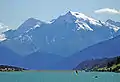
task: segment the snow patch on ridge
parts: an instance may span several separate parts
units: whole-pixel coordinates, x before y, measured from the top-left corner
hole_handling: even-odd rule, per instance
[[[84,30],[88,30],[93,31],[93,29],[89,26],[87,26],[89,25],[84,22],[76,20],[75,23],[78,25],[77,30],[83,29]]]
[[[83,13],[75,12],[70,11],[70,13],[78,19],[85,21],[88,21],[92,24],[96,25],[100,25],[101,26],[100,22],[99,21],[85,15]]]
[[[111,29],[112,29],[116,32],[120,30],[120,27],[113,25],[107,22],[106,21],[106,26],[107,26]]]

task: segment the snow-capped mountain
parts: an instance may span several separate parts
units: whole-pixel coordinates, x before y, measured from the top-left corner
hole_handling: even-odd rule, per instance
[[[7,26],[2,23],[0,23],[0,42],[6,39],[4,34],[1,34],[4,32],[9,30],[8,27],[9,26]]]
[[[0,33],[4,32],[10,29],[7,28],[9,27],[5,25],[6,24],[0,23]]]
[[[18,37],[19,35],[19,37],[29,32],[30,31],[35,29],[36,28],[42,26],[40,25],[45,23],[41,21],[33,18],[30,18],[27,20],[15,30],[10,29],[10,30],[3,32],[5,33],[7,38],[13,37],[11,38],[16,37]]]
[[[5,34],[7,37],[9,39],[3,42],[1,42],[5,45],[6,45],[14,51],[22,55],[29,54],[38,50],[45,52],[52,53],[63,56],[69,56],[80,50],[81,50],[97,43],[114,37],[120,34],[119,29],[117,30],[115,29],[119,27],[108,22],[103,22],[99,20],[96,20],[90,17],[78,12],[74,12],[70,11],[64,15],[59,16],[58,18],[53,20],[49,23],[45,23],[40,21],[33,18],[31,18],[26,21],[17,29],[13,31],[6,32]],[[10,38],[8,37],[12,36],[12,38]],[[37,27],[39,28],[36,28]]]
[[[7,46],[15,52],[22,55],[29,54],[34,52],[38,50],[38,47],[37,49],[32,39],[32,35],[27,34],[32,31],[34,31],[34,29],[39,28],[42,24],[46,24],[43,22],[33,18],[30,18],[23,23],[23,24],[18,27],[18,29],[14,30],[12,30],[12,29],[5,32],[4,33],[7,39],[8,40],[3,41],[2,43]]]

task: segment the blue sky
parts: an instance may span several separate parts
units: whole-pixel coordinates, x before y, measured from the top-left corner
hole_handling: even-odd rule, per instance
[[[103,8],[113,8],[119,10],[120,10],[120,0],[0,0],[0,22],[4,23],[4,24],[9,26],[11,28],[16,28],[22,23],[26,20],[31,17],[38,18],[39,20],[48,21],[52,19],[56,18],[62,14],[64,14],[70,10],[73,11],[75,11],[83,13],[96,19],[99,19],[104,21],[110,18],[117,21],[120,21],[120,14],[109,14],[105,13],[99,14],[94,13],[94,11]]]

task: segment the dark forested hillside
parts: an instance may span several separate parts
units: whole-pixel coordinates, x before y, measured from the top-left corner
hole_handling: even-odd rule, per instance
[[[78,70],[92,71],[103,71],[116,72],[120,72],[120,56],[116,56],[118,57],[108,58],[98,59],[85,61],[81,63],[75,68],[73,69]]]

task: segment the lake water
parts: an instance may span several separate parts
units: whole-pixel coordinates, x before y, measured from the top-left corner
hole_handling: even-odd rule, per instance
[[[41,71],[39,72],[0,72],[0,82],[120,82],[120,74],[118,73],[101,72],[79,72],[78,76],[74,71]],[[94,77],[97,76],[97,78]]]

